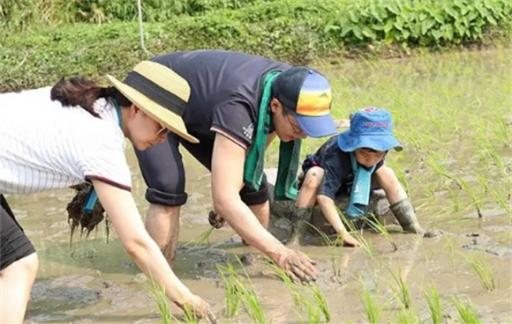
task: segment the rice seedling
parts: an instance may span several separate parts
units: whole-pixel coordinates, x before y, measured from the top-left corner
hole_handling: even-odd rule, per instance
[[[478,276],[481,282],[483,287],[489,291],[493,291],[496,287],[496,282],[494,276],[494,272],[491,265],[484,259],[480,257],[476,256],[472,256],[470,257],[465,257],[466,262],[467,262]]]
[[[438,292],[436,288],[431,288],[429,291],[424,293],[425,298],[427,301],[428,306],[430,313],[431,319],[433,324],[440,324],[442,320],[442,313],[440,297]]]
[[[336,253],[332,253],[330,256],[330,260],[331,268],[333,274],[333,278],[338,279],[342,278],[341,277],[342,271],[341,261],[341,257],[340,255]]]
[[[317,285],[311,285],[311,290],[313,294],[314,300],[316,303],[317,307],[321,312],[326,322],[330,322],[331,316],[325,295],[323,294]]]
[[[265,315],[258,298],[253,288],[245,285],[232,265],[228,262],[227,266],[218,265],[218,270],[224,283],[225,287],[226,317],[232,317],[238,314],[242,305],[247,313],[255,323],[267,323]],[[244,271],[246,280],[250,281],[248,274]]]
[[[402,309],[399,313],[397,318],[396,323],[401,324],[416,324],[420,322],[417,315],[411,310],[409,309]]]
[[[307,319],[304,320],[305,322],[310,323],[320,323],[322,320],[322,313],[320,309],[314,305],[311,301],[307,300],[306,299],[304,305],[303,303],[303,307],[305,310],[307,315]]]
[[[259,300],[255,292],[252,288],[248,288],[246,287],[243,291],[243,297],[242,301],[247,312],[252,319],[255,323],[262,324],[267,323],[264,312],[262,308]]]
[[[290,292],[293,298],[295,306],[300,306],[304,304],[304,296],[293,281],[292,279],[283,269],[276,265],[273,261],[269,260],[269,263],[272,269],[277,276],[285,285]]]
[[[393,249],[393,251],[397,251],[398,249],[397,245],[396,244],[391,236],[389,232],[383,224],[378,220],[376,216],[372,215],[368,217],[367,221],[374,230],[381,235],[392,245]]]
[[[380,314],[381,312],[379,307],[368,288],[363,284],[363,299],[364,309],[369,323],[374,324],[380,323]]]
[[[373,257],[375,254],[372,245],[366,240],[362,234],[362,230],[358,231],[355,227],[352,221],[347,218],[345,214],[338,209],[338,213],[344,224],[349,228],[349,232],[360,242],[361,246],[370,257]]]
[[[188,324],[197,324],[199,320],[195,313],[194,312],[189,306],[185,306],[184,309],[184,315],[183,320]]]
[[[240,286],[238,278],[238,275],[232,265],[229,262],[226,266],[218,265],[217,268],[222,280],[224,284],[226,311],[226,317],[232,317],[238,314],[240,309],[241,303],[241,299],[242,291],[240,290]]]
[[[460,321],[465,324],[480,324],[481,322],[478,313],[472,304],[468,301],[469,302],[464,302],[460,300],[460,299],[456,297],[452,297],[452,303],[455,307],[459,316]]]
[[[210,239],[214,229],[215,228],[211,227],[210,228],[203,232],[194,240],[189,241],[184,244],[185,247],[192,245],[199,245],[205,243],[206,243],[209,245],[211,244]]]
[[[394,290],[403,308],[408,309],[411,307],[411,299],[409,289],[404,280],[403,277],[400,267],[396,273],[394,272],[390,269],[390,272],[397,286]]]
[[[281,279],[290,292],[293,298],[295,306],[298,308],[298,316],[309,323],[316,323],[320,321],[322,317],[324,322],[329,322],[331,318],[330,310],[327,303],[327,299],[318,286],[314,284],[304,286],[300,286],[293,282],[286,272],[275,264],[272,261],[270,264],[277,277]],[[303,319],[300,311],[304,309],[308,317]],[[303,291],[304,288],[309,289],[310,291],[311,298],[308,298],[308,292]]]
[[[170,306],[164,289],[151,279],[150,283],[147,288],[148,289],[153,300],[156,304],[159,312],[162,323],[167,324],[173,323],[178,320],[172,315]]]
[[[465,180],[458,176],[452,175],[439,161],[443,160],[434,155],[427,158],[427,164],[439,175],[448,179],[452,181],[456,184],[459,189],[462,190],[468,194],[480,218],[483,216],[481,211],[482,207],[481,200],[476,192],[472,186],[468,184]]]
[[[329,258],[334,279],[338,280],[341,276],[341,256],[339,250],[335,250],[335,251],[331,253]],[[309,223],[308,224],[322,239],[324,245],[331,247],[335,247],[343,244],[343,240],[341,236],[337,236],[336,239],[332,239],[324,232],[320,230],[315,226]]]

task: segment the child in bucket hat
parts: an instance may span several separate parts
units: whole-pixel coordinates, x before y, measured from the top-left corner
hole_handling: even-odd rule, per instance
[[[343,211],[350,221],[359,219],[367,214],[371,190],[373,185],[380,186],[385,192],[392,212],[405,232],[421,234],[425,233],[418,221],[410,201],[392,169],[384,165],[384,158],[388,151],[392,149],[399,151],[403,149],[393,134],[391,113],[383,109],[370,107],[359,110],[352,114],[350,120],[350,127],[347,131],[332,137],[318,149],[316,153],[307,157],[302,166],[304,174],[296,204],[297,208],[297,220],[296,232],[301,232],[311,217],[311,208],[317,203],[325,218],[345,244],[351,246],[360,246],[359,242],[349,234],[338,214],[335,200],[341,196],[350,196],[348,205]]]

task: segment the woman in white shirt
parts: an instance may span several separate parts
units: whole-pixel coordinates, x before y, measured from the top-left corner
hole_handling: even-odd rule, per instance
[[[114,87],[99,87],[93,82],[78,78],[63,79],[53,87],[0,95],[0,232],[1,236],[0,257],[0,323],[22,322],[37,270],[38,261],[35,249],[23,232],[2,194],[24,194],[58,188],[64,188],[87,181],[92,184],[116,231],[125,249],[140,269],[162,287],[172,301],[182,307],[190,307],[200,316],[210,315],[209,305],[201,298],[189,291],[174,274],[159,248],[146,231],[130,191],[131,185],[130,173],[124,154],[124,137],[128,138],[137,149],[144,149],[165,140],[168,129],[191,142],[197,142],[196,138],[188,134],[181,117],[190,93],[189,84],[169,68],[154,62],[145,61],[138,64],[122,82],[108,76]]]

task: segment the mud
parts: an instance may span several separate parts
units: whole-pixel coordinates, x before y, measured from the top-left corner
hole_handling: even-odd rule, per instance
[[[403,233],[388,215],[385,201],[381,200],[373,207],[376,214],[382,216],[391,234],[390,239],[366,229],[361,230],[372,251],[371,257],[363,248],[334,247],[308,244],[299,248],[317,261],[320,274],[316,283],[324,295],[331,314],[331,323],[367,323],[363,300],[363,287],[367,288],[380,308],[382,322],[397,322],[400,306],[396,298],[396,285],[390,272],[401,273],[411,295],[411,310],[421,322],[431,322],[424,294],[434,287],[440,294],[444,323],[459,323],[458,316],[450,298],[457,297],[474,305],[483,323],[512,323],[512,215],[499,205],[487,204],[480,206],[480,216],[453,181],[434,177],[426,172],[425,161],[416,160],[414,168],[402,174],[409,183],[408,189],[421,224],[438,235],[428,238]],[[25,323],[160,323],[159,312],[149,293],[148,281],[127,256],[114,233],[107,244],[103,225],[91,231],[88,238],[75,235],[74,242],[70,247],[66,205],[76,195],[72,189],[26,196],[11,196],[7,199],[38,252],[40,265]],[[245,311],[231,319],[226,318],[223,283],[217,271],[217,265],[231,263],[243,274],[248,273],[247,284],[254,287],[267,319],[273,323],[307,323],[306,311],[296,309],[292,293],[276,276],[266,259],[242,242],[227,225],[213,231],[209,239],[199,242],[198,238],[212,227],[207,223],[211,206],[209,172],[184,153],[187,176],[188,203],[182,210],[180,241],[173,269],[187,286],[210,302],[220,323],[252,323]],[[478,276],[466,261],[467,256],[480,257],[491,265],[497,288],[491,292],[484,289]],[[144,197],[145,188],[132,151],[128,155],[134,180],[132,192],[141,211],[147,207]],[[284,206],[280,212],[274,209],[273,226],[286,236],[292,224]],[[458,161],[450,157],[453,169],[462,168],[466,162],[476,167],[480,157],[460,156]],[[366,80],[368,75],[366,70],[354,71],[346,68],[331,72]],[[510,146],[498,148],[509,176],[512,156]],[[311,222],[328,234],[329,228],[317,214]],[[415,82],[415,78],[407,79],[409,74],[400,74],[401,82]],[[304,296],[310,296],[309,286],[300,286]],[[492,56],[481,59],[494,68]],[[172,305],[172,313],[178,318],[182,312]],[[414,143],[410,143],[405,152],[414,150]],[[464,136],[460,134],[460,145],[464,146]],[[466,181],[475,181],[469,176]],[[505,203],[510,204],[510,195]],[[405,154],[404,158],[415,158]]]
[[[307,245],[300,248],[318,261],[319,276],[316,283],[325,295],[332,314],[332,322],[367,322],[362,301],[362,285],[366,286],[382,306],[382,313],[385,318],[396,318],[399,310],[390,271],[402,271],[411,293],[415,314],[423,321],[429,321],[428,309],[423,294],[428,289],[435,286],[438,290],[445,306],[445,323],[456,323],[458,318],[455,310],[450,304],[450,295],[470,300],[477,308],[483,322],[506,322],[512,319],[512,309],[509,298],[512,287],[512,257],[509,219],[502,213],[490,214],[482,219],[460,215],[461,222],[435,221],[426,217],[428,211],[420,208],[417,215],[426,228],[441,230],[443,235],[428,239],[401,233],[400,226],[393,225],[381,196],[375,196],[373,208],[389,225],[392,243],[373,231],[364,230],[364,236],[372,246],[374,256],[370,257],[363,249]],[[104,229],[100,228],[91,232],[89,239],[75,240],[73,246],[69,246],[69,228],[65,221],[65,204],[75,195],[72,189],[29,197],[9,197],[27,232],[36,245],[41,261],[40,269],[27,314],[27,323],[60,322],[89,323],[93,322],[138,323],[159,323],[159,313],[148,291],[148,281],[126,255],[114,234],[110,243],[106,243]],[[252,320],[243,312],[233,320],[224,316],[224,287],[217,270],[217,265],[229,262],[249,275],[250,283],[257,292],[266,315],[274,323],[288,323],[307,322],[306,314],[299,316],[295,308],[292,295],[278,279],[265,258],[243,243],[228,226],[213,231],[208,241],[197,242],[199,236],[210,229],[208,214],[211,209],[207,171],[187,160],[194,167],[190,177],[201,179],[187,190],[197,190],[196,196],[207,202],[184,207],[181,234],[174,270],[190,288],[210,301],[221,323],[247,323]],[[491,292],[484,291],[477,276],[463,258],[465,253],[480,253],[492,264],[499,288]],[[289,221],[284,208],[276,213],[274,208],[273,223]],[[143,184],[136,180],[134,192],[143,193]],[[312,221],[321,228],[323,219],[317,215]],[[144,209],[145,203],[139,194],[137,202]],[[172,305],[173,312],[179,319],[180,311]],[[305,297],[309,294],[307,286],[303,287]],[[328,225],[323,229],[329,233]]]

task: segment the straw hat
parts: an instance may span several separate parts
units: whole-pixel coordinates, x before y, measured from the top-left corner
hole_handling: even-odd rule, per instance
[[[137,106],[152,118],[170,130],[191,143],[199,143],[198,139],[188,133],[182,117],[183,113],[186,108],[190,93],[190,88],[188,82],[168,67],[158,63],[150,61],[142,61],[133,68],[129,73],[123,82],[108,74],[107,77],[119,91]]]

